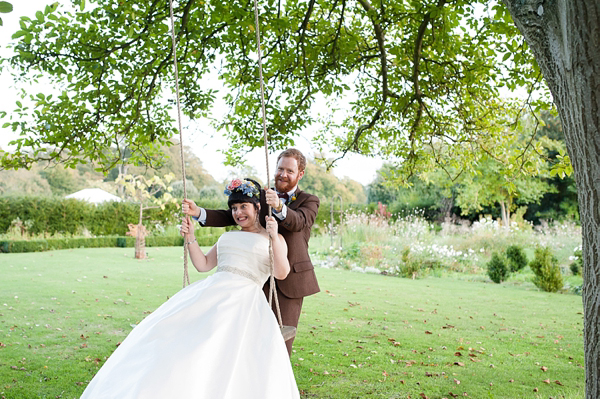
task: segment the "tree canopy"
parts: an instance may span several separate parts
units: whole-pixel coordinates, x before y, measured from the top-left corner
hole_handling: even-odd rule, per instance
[[[274,2],[260,2],[260,10],[269,146],[274,151],[294,144],[294,137],[318,121],[323,127],[314,144],[343,154],[351,152],[400,160],[396,167],[407,175],[431,165],[431,161],[460,170],[473,161],[474,153],[499,151],[504,139],[524,111],[522,103],[501,99],[501,90],[522,88],[530,92],[544,87],[539,69],[504,6],[489,1],[393,1]],[[168,2],[155,0],[128,2],[116,0],[72,0],[70,7],[56,3],[20,20],[20,30],[13,35],[15,56],[7,60],[24,92],[14,111],[7,115],[5,125],[20,133],[15,151],[2,153],[2,168],[26,167],[39,159],[58,159],[71,164],[85,159],[99,162],[107,170],[114,166],[128,148],[133,159],[153,163],[159,146],[167,144],[175,129],[170,111],[173,104],[172,52],[168,21]],[[203,86],[202,77],[215,70],[221,81],[229,113],[215,124],[230,139],[229,162],[234,164],[249,148],[263,145],[252,2],[175,0],[176,29],[183,111],[192,119],[211,114],[218,92]],[[43,77],[52,81],[54,93],[30,93],[24,84]],[[331,111],[317,116],[312,108],[318,98],[327,100]],[[523,159],[536,155],[528,148],[507,161],[524,166]],[[441,141],[449,151],[442,156],[432,151]],[[529,101],[532,110],[547,104],[543,101]],[[118,151],[105,151],[109,145]]]

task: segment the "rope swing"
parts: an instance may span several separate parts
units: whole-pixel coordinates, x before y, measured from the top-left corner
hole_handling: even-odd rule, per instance
[[[267,187],[270,187],[270,176],[268,156],[268,147],[266,121],[266,114],[264,94],[264,82],[262,70],[262,60],[260,38],[258,6],[257,0],[254,0],[255,29],[256,35],[261,100],[262,120],[267,180]],[[187,200],[185,164],[184,159],[180,101],[180,96],[178,80],[177,53],[174,23],[173,0],[169,0],[171,25],[172,47],[174,63],[174,67],[176,94],[180,142],[180,154],[182,167],[184,198]],[[276,314],[280,329],[285,342],[286,341],[296,336],[296,327],[292,326],[284,326],[282,320],[278,297],[275,292],[274,263],[274,257],[272,245],[272,237],[269,236],[270,281],[269,298],[269,306],[272,307],[272,300],[275,299]],[[183,287],[190,284],[188,270],[188,264],[187,260],[188,250],[187,244],[184,239],[184,268]],[[268,215],[272,215],[272,209],[270,205],[268,207]]]
[[[184,159],[181,115],[180,94],[178,80],[178,67],[176,41],[174,29],[174,19],[173,4],[172,0],[169,0],[172,43],[172,48],[174,63],[174,70],[176,94],[178,125],[180,144],[180,154],[182,170],[183,186],[183,193],[184,199],[187,199],[186,178],[185,163]],[[188,243],[184,240],[184,265],[183,288],[190,284],[188,269]]]
[[[270,176],[268,156],[268,150],[265,101],[264,97],[264,82],[262,68],[262,58],[260,37],[259,18],[257,0],[254,0],[255,30],[256,34],[258,65],[260,85],[262,120],[264,144],[266,167],[267,183],[267,187],[270,187]],[[275,292],[274,263],[274,258],[272,246],[272,237],[269,236],[270,277],[269,286],[270,284],[269,295],[269,306],[272,307],[272,299],[275,297],[276,313],[281,332],[285,341],[286,341],[296,336],[296,328],[293,326],[284,326],[282,320],[278,297]],[[268,215],[272,215],[272,209],[270,205],[268,207]]]

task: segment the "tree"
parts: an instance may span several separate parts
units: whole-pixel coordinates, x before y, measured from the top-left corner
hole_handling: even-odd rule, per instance
[[[544,126],[540,128],[540,139],[546,141],[551,140],[558,145],[548,147],[548,161],[552,166],[550,172],[551,177],[546,181],[552,186],[552,190],[544,195],[541,199],[539,204],[530,204],[524,217],[536,223],[539,219],[554,220],[566,219],[579,221],[579,215],[577,201],[577,191],[574,178],[572,175],[572,164],[564,162],[568,155],[566,155],[566,147],[565,140],[560,120],[554,113],[542,113],[542,118],[544,122]]]
[[[510,171],[503,170],[504,166],[501,162],[488,158],[480,160],[476,168],[476,174],[466,174],[460,179],[459,183],[455,188],[457,192],[456,199],[456,204],[460,207],[463,214],[467,214],[472,211],[481,211],[484,206],[490,206],[499,205],[503,226],[509,227],[511,212],[517,207],[517,200],[522,204],[537,203],[545,193],[552,191],[552,187],[543,179],[543,174],[534,177],[520,174],[510,179]]]
[[[120,175],[116,182],[124,187],[128,197],[135,202],[139,202],[139,217],[137,225],[130,224],[130,234],[136,236],[135,249],[135,259],[146,259],[145,244],[145,237],[148,233],[142,223],[143,219],[143,212],[146,210],[159,207],[164,209],[166,203],[177,203],[176,199],[172,197],[170,193],[173,190],[168,185],[170,181],[174,179],[174,174],[167,174],[162,179],[156,175],[147,180],[144,176]]]
[[[550,106],[550,102],[532,95],[524,103],[501,99],[500,88],[524,88],[530,93],[549,88],[563,125],[568,150],[579,191],[585,265],[584,302],[587,397],[600,397],[600,332],[599,325],[600,289],[600,225],[599,202],[600,146],[597,78],[599,70],[598,2],[521,0],[485,1],[448,0],[400,1],[364,0],[261,2],[260,9],[270,148],[276,150],[293,144],[293,137],[316,120],[310,110],[318,96],[324,96],[334,107],[345,108],[336,99],[352,98],[349,109],[341,118],[324,114],[324,132],[315,141],[336,146],[342,154],[353,152],[396,158],[398,170],[407,177],[433,166],[470,174],[474,153],[499,154],[524,111],[535,113]],[[119,149],[123,138],[138,158],[151,162],[155,144],[165,143],[174,132],[161,84],[173,87],[168,64],[172,60],[165,3],[151,0],[135,1],[97,0],[93,9],[83,10],[83,0],[72,0],[82,8],[72,12],[52,7],[21,23],[11,64],[17,69],[16,78],[27,82],[41,72],[65,90],[53,96],[23,92],[27,103],[20,102],[7,123],[20,134],[15,152],[2,154],[1,165],[6,168],[26,166],[39,159],[60,157],[61,152],[102,162],[108,168],[115,159],[104,150],[110,143]],[[252,2],[182,0],[176,3],[183,109],[192,118],[208,113],[216,93],[202,87],[201,78],[220,54],[220,77],[231,92],[225,96],[232,112],[218,124],[230,137],[230,162],[236,161],[248,148],[261,146],[259,86],[254,46]],[[521,169],[536,153],[528,145],[509,161]],[[449,146],[443,157],[434,151],[441,141]]]
[[[372,5],[366,0],[351,4],[345,2],[260,2],[261,28],[264,50],[269,144],[272,151],[293,145],[293,137],[317,119],[310,111],[318,96],[333,101],[355,92],[360,93],[347,114],[323,120],[328,132],[315,139],[317,145],[332,143],[343,153],[350,151],[403,158],[407,172],[428,164],[433,155],[421,149],[444,139],[457,143],[472,142],[478,147],[491,149],[499,146],[498,135],[492,134],[515,120],[521,110],[512,101],[499,101],[498,86],[539,88],[540,74],[505,11],[494,11],[482,0],[480,5],[462,0],[448,4],[443,0],[407,3],[393,2]],[[55,4],[37,13],[35,18],[22,17],[20,30],[14,34],[16,55],[10,61],[15,70],[15,80],[28,82],[41,74],[65,90],[52,93],[26,93],[5,125],[25,135],[17,139],[15,152],[2,155],[2,166],[8,168],[29,165],[37,159],[56,159],[62,156],[68,162],[97,161],[108,169],[116,164],[127,147],[133,161],[153,162],[158,145],[167,144],[174,131],[165,90],[174,87],[171,70],[172,54],[168,24],[168,6],[153,0],[126,2],[115,0],[95,0],[92,8],[85,9],[83,0],[72,0],[74,10]],[[191,119],[208,114],[216,96],[213,89],[203,89],[202,79],[218,56],[222,64],[220,77],[229,91],[225,96],[232,112],[217,124],[230,139],[229,160],[234,164],[248,148],[262,146],[254,38],[255,30],[251,2],[232,2],[183,0],[175,3],[183,110]],[[457,145],[453,163],[468,163],[471,150]],[[109,144],[117,148],[117,152],[104,151]],[[501,55],[506,62],[497,62]]]
[[[37,173],[30,170],[21,169],[15,170],[0,171],[0,196],[22,196],[26,195],[47,196],[52,196],[52,190],[48,182]]]
[[[323,166],[316,163],[312,160],[308,160],[305,170],[305,174],[300,183],[301,188],[318,196],[321,200],[331,202],[335,196],[335,201],[340,201],[337,197],[339,194],[344,204],[357,203],[362,203],[366,202],[366,195],[363,186],[359,183],[348,178],[340,179],[335,176],[332,172],[328,172]]]
[[[553,97],[560,117],[578,189],[578,196],[582,227],[584,270],[583,300],[584,310],[584,337],[586,388],[586,398],[600,398],[600,312],[600,246],[600,216],[598,212],[600,193],[598,178],[600,174],[600,87],[597,82],[600,72],[600,58],[596,50],[600,44],[600,37],[596,33],[600,28],[600,3],[577,0],[566,2],[549,2],[504,0],[515,23],[533,52]]]

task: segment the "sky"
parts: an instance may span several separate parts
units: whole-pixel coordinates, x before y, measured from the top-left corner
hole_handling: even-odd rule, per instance
[[[227,148],[227,140],[210,126],[208,122],[200,120],[195,122],[183,121],[183,144],[191,147],[193,151],[201,160],[205,169],[216,179],[220,181],[227,178],[234,170],[223,165],[225,158],[221,151]],[[343,159],[339,161],[332,172],[339,178],[348,177],[366,186],[374,180],[377,171],[383,163],[380,159],[366,157],[358,155],[348,155]],[[12,53],[4,47],[6,43],[10,42],[11,35],[19,29],[18,19],[23,15],[33,17],[36,11],[44,9],[46,5],[53,3],[58,0],[12,0],[13,12],[8,14],[2,14],[3,25],[0,29],[1,56],[8,56]],[[13,82],[9,72],[3,71],[0,75],[0,110],[8,112],[14,108],[17,99],[16,90],[11,88]],[[255,169],[260,177],[266,174],[266,164],[264,147],[253,151],[247,155],[247,164]],[[316,149],[311,146],[310,139],[317,129],[315,126],[314,131],[308,130],[303,132],[303,136],[295,140],[297,148],[310,158],[314,156]],[[0,120],[0,148],[11,150],[6,144],[15,137],[11,129],[1,129],[4,120]],[[269,155],[269,170],[272,176],[275,167],[275,163],[278,152]],[[44,86],[32,88],[35,92],[45,92]],[[326,154],[328,158],[336,158],[340,155],[332,152]],[[317,102],[314,108],[321,109],[323,105]],[[215,119],[220,116],[212,114]],[[219,82],[214,78],[212,82]],[[217,105],[216,109],[222,108]]]

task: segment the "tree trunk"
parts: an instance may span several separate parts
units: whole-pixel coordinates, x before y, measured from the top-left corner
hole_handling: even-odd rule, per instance
[[[142,223],[143,205],[140,201],[139,219],[136,237],[135,248],[135,259],[146,259],[145,242],[145,230]]]
[[[600,2],[580,0],[556,0],[552,1],[528,0],[504,0],[518,28],[523,34],[533,52],[551,92],[561,119],[568,150],[574,169],[582,228],[584,267],[583,303],[584,313],[584,339],[586,390],[586,399],[600,398],[600,281],[600,87]]]
[[[122,164],[118,164],[119,175],[122,176],[126,175],[129,165],[128,165],[124,163]],[[117,188],[117,195],[122,198],[125,196],[125,189],[124,185],[118,185]]]
[[[501,210],[502,224],[505,229],[508,229],[509,227],[509,218],[507,212],[508,210],[506,205],[504,201],[500,201]]]

